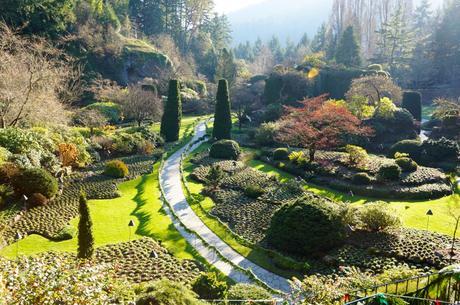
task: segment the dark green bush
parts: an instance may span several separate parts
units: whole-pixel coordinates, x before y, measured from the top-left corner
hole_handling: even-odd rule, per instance
[[[287,148],[279,148],[275,150],[274,149],[273,155],[273,159],[276,160],[280,161],[284,160],[288,160],[289,156],[289,152]]]
[[[106,163],[104,174],[110,177],[117,178],[123,178],[129,175],[129,170],[127,166],[123,161],[119,160],[113,160]]]
[[[274,247],[280,250],[302,255],[310,254],[328,250],[338,245],[343,241],[344,235],[344,227],[341,221],[338,211],[331,202],[321,199],[316,199],[302,199],[293,204],[284,206],[274,214],[268,233],[267,238],[268,242]]]
[[[404,157],[396,159],[396,164],[401,168],[403,172],[413,172],[417,170],[418,166],[418,164],[410,158],[406,157]]]
[[[265,190],[261,187],[257,185],[251,185],[247,187],[246,187],[244,191],[245,195],[251,198],[256,199],[263,195],[265,192]]]
[[[237,160],[240,154],[241,154],[241,150],[238,143],[236,141],[230,140],[222,140],[215,142],[211,147],[210,152],[210,156],[213,158],[224,159]]]
[[[404,153],[408,154],[411,159],[419,161],[421,156],[422,150],[422,143],[418,140],[402,140],[402,141],[395,143],[390,149],[388,157],[393,158],[394,156],[397,152]]]
[[[178,80],[170,80],[169,85],[169,89],[168,98],[165,106],[163,115],[161,123],[160,133],[166,142],[173,142],[179,140],[179,135],[181,123],[182,113],[182,103],[180,93],[180,84]]]
[[[422,98],[420,93],[418,92],[404,92],[403,96],[402,107],[403,108],[409,111],[417,121],[421,121],[422,113]]]
[[[222,300],[226,297],[228,287],[226,282],[218,279],[216,273],[212,272],[202,273],[198,279],[194,282],[192,286],[192,290],[202,299],[208,299],[206,300],[217,299]]]
[[[443,137],[438,140],[433,140],[431,139],[423,142],[422,147],[422,158],[424,162],[432,163],[431,162],[435,163],[441,161],[452,161],[456,162],[460,156],[460,148],[458,144],[454,141],[447,139]]]
[[[397,180],[399,179],[402,172],[401,168],[396,164],[384,164],[386,165],[382,165],[379,170],[379,177],[385,180]]]
[[[230,100],[227,80],[221,79],[223,80],[219,80],[217,94],[216,99],[216,103],[214,119],[214,125],[213,129],[212,138],[219,140],[226,139],[231,139],[231,132],[232,126],[231,111]]]
[[[76,235],[77,234],[77,230],[74,228],[70,226],[68,226],[64,228],[57,234],[57,236],[53,238],[53,240],[58,241],[62,241],[69,240],[73,239]]]
[[[359,185],[368,185],[372,182],[372,178],[366,173],[357,173],[353,175],[352,180],[353,183]]]
[[[272,300],[273,298],[271,294],[267,291],[261,287],[249,284],[237,284],[229,288],[227,299],[229,300]],[[229,302],[230,305],[247,305],[253,303],[249,301],[247,303],[235,302]],[[270,301],[266,303],[257,303],[263,305],[269,305],[274,303]]]
[[[56,179],[48,172],[40,168],[34,168],[32,169],[26,169],[14,177],[12,183],[15,190],[17,194],[24,194],[30,197],[35,193],[39,193],[49,199],[56,195],[58,188],[58,183]]]

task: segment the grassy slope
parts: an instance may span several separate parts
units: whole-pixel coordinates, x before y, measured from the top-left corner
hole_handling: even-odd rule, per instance
[[[449,235],[453,234],[454,225],[454,220],[449,214],[449,205],[456,203],[460,204],[460,194],[457,192],[456,194],[435,200],[423,201],[388,201],[401,217],[404,226],[411,228],[422,229],[427,229],[427,219],[426,212],[431,209],[434,215],[430,218],[428,230]],[[337,201],[348,201],[355,205],[361,205],[367,202],[378,200],[369,198],[357,196],[352,196],[325,187],[309,184],[305,188],[314,193],[328,197]],[[253,160],[249,160],[248,165],[262,171],[276,176],[284,180],[293,178],[293,176],[261,161]]]
[[[159,164],[156,164],[152,173],[128,182],[123,183],[118,186],[122,194],[119,198],[108,200],[90,200],[89,204],[92,218],[96,247],[100,246],[127,241],[129,240],[129,229],[127,225],[132,218],[137,225],[132,231],[132,239],[147,236],[163,241],[161,243],[179,258],[193,258],[195,254],[193,248],[189,246],[179,233],[175,229],[170,219],[161,208],[162,204],[159,198],[158,177]],[[29,255],[49,251],[66,251],[75,252],[77,248],[77,238],[61,242],[54,242],[37,235],[30,235],[24,239],[1,250],[0,255],[8,257],[15,257],[17,245],[19,247],[19,255]],[[180,137],[184,136],[186,130],[191,128],[198,117],[187,117],[183,119]],[[75,229],[78,223],[78,219],[72,219],[71,224]]]

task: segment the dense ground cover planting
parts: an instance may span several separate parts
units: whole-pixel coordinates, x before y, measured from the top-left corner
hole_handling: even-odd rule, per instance
[[[304,190],[305,186],[296,183],[293,176],[260,161],[253,160],[247,155],[242,159],[260,170],[248,168],[244,162],[238,161],[211,159],[208,155],[207,144],[197,149],[197,153],[190,159],[196,167],[187,167],[191,179],[205,184],[209,182],[209,169],[213,166],[218,166],[224,173],[224,177],[218,182],[219,188],[204,187],[204,194],[211,196],[212,201],[208,198],[201,198],[202,208],[228,225],[230,229],[247,240],[267,246],[267,231],[270,227],[273,216],[282,206],[288,206],[301,196],[312,196]],[[345,265],[355,266],[372,273],[379,273],[386,269],[399,268],[406,266],[422,271],[428,268],[440,268],[448,264],[449,258],[445,252],[449,245],[449,236],[408,229],[394,229],[384,233],[371,233],[359,230],[351,234],[343,241],[344,245],[338,247],[331,251],[326,251],[327,255],[320,259],[314,256],[307,259],[311,266],[309,272],[336,273],[339,266]],[[191,180],[191,189],[199,192],[200,188]],[[356,204],[361,204],[355,199]]]
[[[308,152],[299,151],[294,153],[290,153],[289,157],[281,161],[274,159],[273,155],[261,156],[262,160],[290,173],[307,179],[312,182],[345,192],[351,192],[358,195],[379,198],[416,200],[433,199],[451,195],[453,190],[450,180],[442,171],[432,168],[417,166],[412,170],[402,170],[400,166],[396,164],[397,160],[384,158],[376,156],[368,156],[359,164],[354,164],[349,161],[351,154],[338,152],[318,152],[314,163],[309,163],[305,158]],[[391,170],[392,165],[396,171],[395,176],[385,176],[387,168]]]

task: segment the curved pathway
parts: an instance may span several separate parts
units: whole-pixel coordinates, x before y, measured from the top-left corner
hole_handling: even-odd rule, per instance
[[[194,143],[199,139],[206,134],[206,128],[204,123],[200,123],[196,128],[194,137],[188,144],[179,150],[164,162],[164,165],[160,172],[160,186],[167,201],[175,214],[179,218],[180,224],[172,215],[168,207],[167,211],[168,215],[172,218],[175,225],[179,231],[196,250],[203,257],[209,262],[225,274],[237,282],[244,283],[249,283],[253,280],[241,269],[250,270],[261,281],[273,289],[286,293],[290,291],[290,286],[288,280],[262,268],[244,257],[235,251],[208,228],[194,212],[189,205],[183,192],[181,176],[181,157],[184,152],[188,151],[192,151],[201,143]],[[184,225],[187,229],[196,233],[191,233],[184,229],[180,223]],[[211,246],[206,246],[205,243]]]

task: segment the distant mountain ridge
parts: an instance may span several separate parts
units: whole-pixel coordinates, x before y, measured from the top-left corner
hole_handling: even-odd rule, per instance
[[[306,31],[311,38],[315,34],[319,26],[328,19],[332,5],[333,0],[266,0],[264,1],[244,8],[238,11],[229,14],[229,19],[232,25],[233,44],[236,45],[241,42],[249,41],[253,42],[259,37],[263,40],[268,40],[274,35],[278,36],[283,44],[288,37],[296,43]]]

